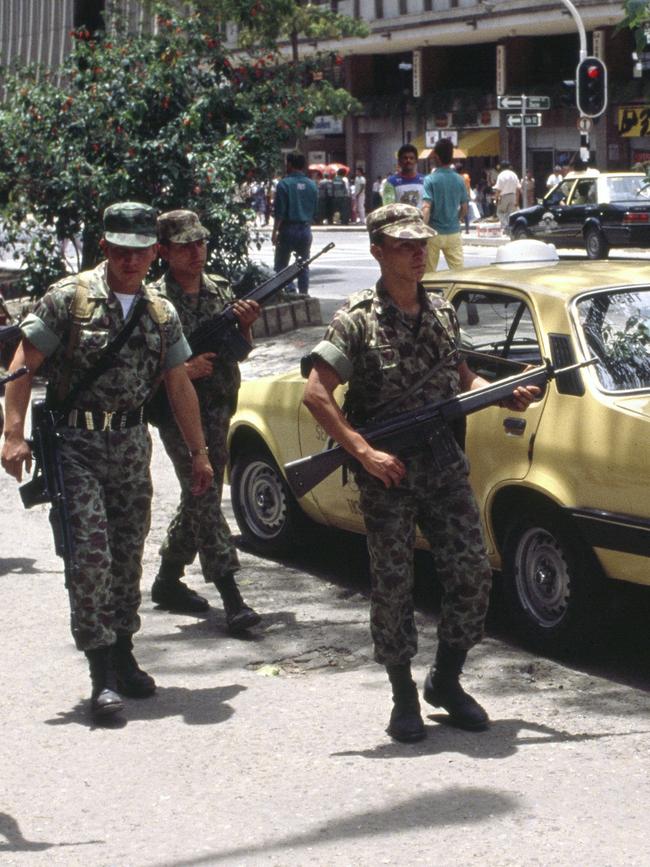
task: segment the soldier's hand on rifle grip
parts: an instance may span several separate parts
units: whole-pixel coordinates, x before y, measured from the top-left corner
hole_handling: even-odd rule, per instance
[[[194,496],[200,496],[206,493],[213,481],[214,477],[214,472],[206,449],[192,455],[191,492]]]
[[[538,400],[542,393],[540,388],[536,386],[528,386],[524,387],[520,386],[515,388],[511,397],[500,402],[500,406],[509,410],[521,412],[525,411],[532,401]]]
[[[232,309],[238,321],[240,328],[245,333],[250,327],[259,317],[261,310],[259,303],[253,300],[238,299],[232,304]]]
[[[4,444],[2,450],[1,463],[6,472],[12,476],[18,481],[22,481],[22,470],[24,465],[27,473],[31,473],[32,461],[32,453],[28,444],[24,438],[20,437],[14,437],[10,434],[6,434]]]
[[[369,447],[367,451],[357,457],[365,470],[369,473],[382,481],[387,488],[399,485],[406,472],[406,468],[400,459],[393,455],[388,453],[373,449]]]
[[[207,352],[196,356],[185,362],[185,367],[190,380],[200,379],[211,375],[213,371],[213,361],[216,357],[216,353],[212,352]]]

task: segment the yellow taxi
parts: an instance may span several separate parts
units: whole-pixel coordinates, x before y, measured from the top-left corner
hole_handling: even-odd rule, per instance
[[[466,448],[471,464],[471,481],[480,506],[491,563],[501,574],[508,611],[523,637],[550,652],[570,645],[593,621],[609,579],[650,585],[650,263],[636,261],[560,262],[552,245],[521,239],[499,249],[495,266],[439,272],[427,281],[427,290],[443,293],[457,308],[469,364],[492,382],[548,358],[556,369],[594,358],[591,365],[562,374],[548,383],[541,399],[521,415],[493,405],[467,418]],[[280,554],[304,542],[308,520],[361,533],[365,532],[352,475],[337,471],[303,497],[296,498],[287,483],[284,464],[328,448],[327,436],[301,403],[304,381],[298,370],[243,384],[229,434],[230,480],[234,512],[244,540],[261,553]]]

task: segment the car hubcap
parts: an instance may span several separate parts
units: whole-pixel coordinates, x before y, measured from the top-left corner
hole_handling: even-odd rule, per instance
[[[570,597],[570,572],[562,548],[554,537],[543,528],[531,528],[523,534],[517,547],[515,566],[515,576],[517,593],[521,604],[526,612],[539,626],[550,628],[559,624],[566,615]]]
[[[247,466],[242,475],[240,485],[240,501],[244,510],[247,523],[258,536],[270,539],[278,535],[281,531],[286,521],[287,506],[286,498],[281,481],[276,470],[268,464],[262,461],[254,461]]]

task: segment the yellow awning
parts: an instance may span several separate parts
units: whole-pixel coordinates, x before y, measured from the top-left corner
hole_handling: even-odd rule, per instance
[[[458,147],[466,153],[467,157],[479,157],[498,156],[499,152],[499,130],[493,128],[470,131],[460,137]]]

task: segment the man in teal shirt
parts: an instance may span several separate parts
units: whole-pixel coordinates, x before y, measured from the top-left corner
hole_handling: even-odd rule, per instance
[[[467,212],[468,196],[464,180],[451,166],[453,155],[453,142],[449,139],[438,139],[434,148],[435,170],[425,178],[422,213],[424,221],[436,230],[436,236],[429,239],[427,245],[427,256],[425,273],[435,272],[442,252],[450,269],[463,267],[464,261],[460,226]]]
[[[304,174],[305,158],[301,153],[289,153],[287,157],[287,175],[278,183],[275,196],[274,225],[272,233],[272,242],[275,247],[275,258],[274,265],[276,272],[288,266],[292,251],[301,259],[309,258],[312,240],[311,225],[315,217],[318,199],[318,191],[315,183]],[[304,269],[298,277],[298,289],[301,294],[308,294],[309,280],[308,269]]]

